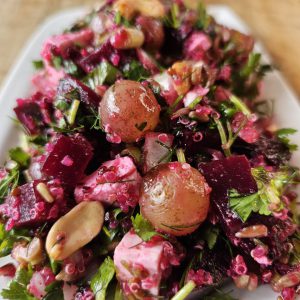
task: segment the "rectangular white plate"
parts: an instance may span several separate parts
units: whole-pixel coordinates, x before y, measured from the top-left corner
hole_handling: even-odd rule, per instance
[[[15,126],[10,117],[14,117],[13,109],[17,98],[29,96],[31,91],[31,78],[34,72],[32,65],[32,61],[39,58],[39,54],[43,41],[51,35],[59,33],[87,12],[87,8],[77,8],[60,12],[46,19],[29,40],[7,77],[0,92],[0,119],[1,123],[0,138],[0,163],[3,164],[7,156],[7,150],[18,143],[18,130]],[[291,138],[293,142],[300,146],[300,108],[298,100],[279,72],[275,71],[268,75],[265,80],[264,91],[264,98],[274,99],[274,116],[277,127],[294,128],[299,132]],[[228,7],[219,5],[213,5],[208,7],[209,13],[213,15],[219,23],[246,33],[250,32],[248,28],[238,16],[231,11]],[[275,300],[276,296],[269,287],[263,286],[258,288],[255,292],[249,293],[245,291],[235,291],[234,293],[237,298],[243,300],[255,300],[259,299],[270,300]],[[261,44],[257,43],[256,50],[263,53],[264,61],[271,61]],[[299,166],[300,156],[300,149],[293,155],[292,164]],[[7,280],[0,278],[0,289],[6,287]]]

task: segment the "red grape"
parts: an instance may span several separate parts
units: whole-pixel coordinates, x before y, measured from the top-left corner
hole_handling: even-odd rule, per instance
[[[119,137],[122,142],[135,142],[144,136],[146,132],[154,130],[159,121],[160,107],[152,91],[147,87],[138,82],[127,80],[123,80],[117,82],[106,91],[100,104],[99,112],[104,130],[110,135]]]
[[[188,163],[170,162],[172,163],[162,164],[150,170],[143,179],[140,201],[140,205],[143,216],[150,221],[155,228],[167,233],[179,236],[185,235],[191,233],[197,229],[207,216],[209,205],[209,197],[210,189],[205,180],[198,170],[194,169]]]

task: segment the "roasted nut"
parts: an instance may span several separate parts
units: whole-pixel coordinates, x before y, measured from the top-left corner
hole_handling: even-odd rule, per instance
[[[117,49],[131,49],[140,48],[143,44],[145,39],[144,35],[142,31],[134,28],[122,28],[116,32],[111,38],[111,44]]]
[[[77,205],[69,212],[58,220],[56,222],[49,231],[46,241],[46,249],[49,256],[54,260],[63,260],[88,243],[99,233],[102,227],[104,219],[104,208],[100,202],[82,202]]]
[[[163,4],[158,0],[146,0],[148,1],[142,0],[117,0],[114,5],[114,9],[119,12],[122,16],[129,20],[133,18],[136,14],[140,14],[144,16],[147,16],[155,18],[161,18],[165,16],[165,10]]]
[[[44,258],[43,253],[43,244],[41,239],[36,237],[35,236],[30,243],[26,245],[22,244],[17,245],[13,250],[12,253],[13,258],[17,261],[22,265],[26,265],[29,263],[33,265],[36,265],[43,261]]]
[[[266,237],[268,234],[268,228],[264,225],[255,225],[253,226],[245,227],[235,234],[236,237],[239,238],[253,238]]]
[[[296,271],[288,273],[287,274],[281,277],[276,281],[274,286],[276,291],[277,290],[280,291],[285,288],[292,287],[298,285],[300,282],[300,272]]]
[[[184,5],[189,9],[196,10],[198,9],[200,2],[199,0],[183,0]]]

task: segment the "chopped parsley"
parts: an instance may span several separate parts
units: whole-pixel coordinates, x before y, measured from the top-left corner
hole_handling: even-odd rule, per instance
[[[147,79],[150,75],[150,73],[144,68],[140,62],[136,60],[132,60],[130,63],[126,63],[123,68],[123,76],[127,79],[137,81],[141,81]]]
[[[33,61],[32,62],[33,66],[35,69],[36,70],[40,70],[44,68],[44,64],[42,60],[35,60]]]
[[[298,149],[298,145],[296,144],[291,143],[289,136],[294,134],[298,131],[296,129],[290,128],[282,128],[276,132],[276,134],[279,140],[288,147],[290,151],[295,151]]]
[[[143,216],[137,213],[135,217],[132,216],[131,219],[136,234],[144,241],[148,241],[154,236],[158,234],[154,229],[150,222],[143,218]]]
[[[27,286],[29,283],[33,273],[32,269],[28,269],[22,268],[17,271],[15,276],[13,280],[9,284],[8,288],[4,289],[1,291],[1,295],[3,299],[14,300],[35,300],[36,298],[29,294],[27,290]]]
[[[108,286],[114,277],[115,275],[115,269],[113,260],[108,256],[101,265],[96,274],[92,277],[91,282],[91,288],[93,291],[95,295],[95,300],[105,300],[106,298],[106,294]]]

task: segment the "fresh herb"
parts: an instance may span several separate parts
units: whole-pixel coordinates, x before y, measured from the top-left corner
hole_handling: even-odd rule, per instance
[[[43,298],[42,300],[64,300],[64,296],[62,287],[62,283],[58,281],[55,281],[53,282],[47,286],[46,286],[45,290],[47,293]]]
[[[118,72],[118,71],[115,67],[108,63],[108,62],[104,61],[84,78],[83,81],[86,85],[88,85],[91,89],[95,90],[96,87],[105,83],[109,84],[113,84],[115,82]]]
[[[134,218],[132,215],[131,219],[134,229],[137,235],[144,241],[148,241],[154,236],[158,234],[154,229],[150,222],[143,218],[144,217],[140,214],[136,214],[136,215]]]
[[[11,251],[13,248],[15,242],[20,241],[25,241],[29,242],[31,239],[29,235],[29,233],[27,229],[13,229],[9,231],[6,231],[5,226],[5,225],[1,223],[0,226],[0,257],[3,257],[11,253]]]
[[[171,106],[167,109],[167,113],[168,115],[172,115],[174,111],[183,99],[184,97],[184,95],[181,95],[177,97],[177,98]]]
[[[147,79],[150,75],[150,73],[144,68],[140,62],[136,60],[132,60],[130,63],[126,63],[123,68],[123,74],[126,79],[137,81],[141,81]]]
[[[245,116],[247,116],[251,115],[251,113],[247,106],[244,104],[242,100],[237,97],[233,95],[231,95],[229,99],[233,103],[237,110],[242,112]]]
[[[35,300],[36,298],[30,295],[28,291],[27,290],[27,286],[29,283],[33,273],[34,272],[30,269],[20,268],[17,272],[14,278],[10,283],[7,289],[3,289],[1,292],[1,296],[5,299],[12,300]]]
[[[119,284],[117,284],[115,289],[114,300],[123,300],[123,295],[122,290]]]
[[[240,72],[240,75],[243,77],[249,77],[256,69],[259,65],[261,57],[261,54],[257,53],[250,53],[248,60],[246,64],[242,69]]]
[[[9,150],[9,155],[12,160],[18,163],[20,167],[25,168],[27,168],[29,164],[30,160],[30,155],[22,149],[20,147],[16,147]]]
[[[5,198],[10,192],[12,190],[17,187],[19,183],[20,173],[19,169],[17,167],[10,170],[8,170],[6,175],[0,182],[0,201],[3,201]]]
[[[144,121],[146,122],[142,122],[141,124],[135,124],[135,126],[139,131],[143,131],[147,125],[147,121]]]
[[[119,11],[117,11],[115,15],[114,21],[116,25],[125,25],[123,26],[128,27],[132,26],[131,22],[124,17],[123,17]]]
[[[173,296],[171,300],[182,300],[186,299],[189,294],[195,289],[196,285],[194,281],[189,281]]]
[[[172,28],[177,29],[179,28],[181,24],[180,19],[180,14],[179,7],[177,3],[173,3],[170,10],[169,14],[166,18],[165,16],[164,22],[166,26]]]
[[[210,16],[207,14],[205,6],[203,2],[201,0],[198,7],[198,19],[196,25],[197,28],[199,29],[206,30],[210,22]]]
[[[217,241],[219,235],[219,231],[220,231],[218,227],[211,225],[207,227],[206,227],[203,232],[203,237],[207,244],[209,249],[213,249]]]
[[[71,126],[74,125],[77,113],[79,108],[80,102],[80,101],[76,99],[72,101],[71,106],[68,112],[67,113],[67,118],[68,122]]]
[[[188,107],[191,109],[194,109],[195,108],[197,104],[199,104],[202,99],[202,98],[203,97],[199,96],[197,97],[190,103]]]
[[[176,151],[176,155],[177,155],[178,162],[185,163],[186,161],[185,155],[183,150],[182,148],[178,148]]]
[[[271,213],[269,209],[268,208],[268,203],[266,202],[261,201],[260,196],[259,198],[259,193],[252,194],[247,196],[242,196],[234,190],[230,190],[229,193],[229,199],[230,207],[233,211],[237,213],[238,215],[242,220],[244,222],[247,220],[252,212],[258,212],[259,214],[266,215],[270,215]]]
[[[276,134],[279,140],[288,147],[290,151],[295,151],[298,149],[298,145],[296,144],[291,143],[289,136],[294,134],[298,131],[296,129],[290,128],[284,128],[277,131]]]
[[[64,60],[63,63],[64,69],[66,73],[76,77],[79,76],[80,73],[78,68],[77,66],[73,61],[69,60]]]
[[[62,57],[58,56],[53,56],[52,61],[53,66],[57,69],[61,69],[63,62],[63,61]]]
[[[44,68],[44,64],[42,60],[34,60],[36,61],[32,61],[33,66],[35,69],[36,70],[40,70]]]
[[[106,298],[106,292],[109,284],[112,280],[114,277],[115,273],[115,269],[113,260],[108,256],[101,265],[97,273],[92,277],[91,282],[91,288],[93,291],[95,295],[95,300],[105,300]]]
[[[253,211],[262,215],[269,215],[273,212],[270,208],[271,204],[275,205],[277,209],[281,209],[282,207],[281,199],[280,198],[285,186],[292,182],[291,181],[293,176],[290,176],[288,172],[281,171],[275,172],[267,172],[263,167],[252,168],[252,174],[255,179],[257,183],[258,188],[258,192],[247,196],[242,196],[234,190],[229,191],[229,201],[231,209],[236,212],[243,221],[244,223],[248,218]]]

